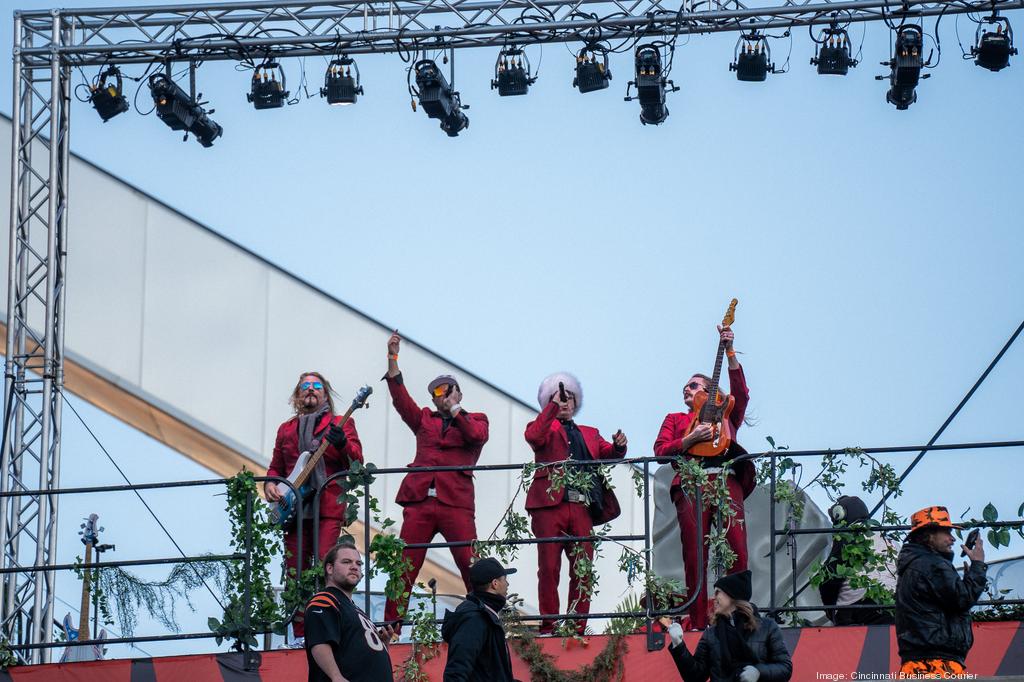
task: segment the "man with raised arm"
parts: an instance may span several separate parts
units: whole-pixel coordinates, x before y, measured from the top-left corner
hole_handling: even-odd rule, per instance
[[[398,364],[401,339],[396,331],[388,340],[388,368],[386,379],[395,409],[416,437],[415,457],[396,495],[396,502],[403,506],[403,520],[400,536],[407,544],[429,543],[439,532],[447,542],[476,541],[475,510],[475,494],[472,471],[416,472],[418,467],[451,466],[470,467],[476,465],[490,433],[486,414],[466,412],[461,405],[463,396],[457,380],[451,375],[441,375],[432,380],[427,387],[433,408],[420,407],[409,393]],[[410,560],[412,568],[403,575],[404,596],[396,601],[388,600],[385,609],[385,622],[399,621],[404,614],[412,587],[425,559],[426,548],[405,549],[403,556]],[[468,592],[472,590],[470,578],[471,545],[451,547],[451,551]]]
[[[706,586],[697,584],[700,570],[698,555],[704,540],[697,536],[697,513],[701,514],[702,534],[707,535],[715,508],[704,501],[702,510],[697,509],[693,490],[682,490],[678,473],[670,485],[671,498],[676,507],[680,530],[687,595],[698,594],[689,612],[689,629],[707,628],[709,605]],[[730,465],[731,459],[746,452],[734,441],[726,452],[716,457],[694,457],[705,471],[710,482],[726,475],[731,508],[734,515],[727,526],[726,539],[736,558],[728,573],[738,573],[747,569],[748,556],[744,518],[744,500],[754,489],[755,479],[753,464],[748,460],[736,465]],[[700,423],[687,435],[688,426],[699,416],[693,411],[694,397],[699,391],[710,392],[711,378],[703,374],[694,374],[683,388],[683,400],[688,412],[670,413],[665,418],[653,447],[657,457],[691,456],[687,454],[694,445],[713,439],[712,426]],[[742,425],[749,400],[749,393],[742,368],[735,355],[733,331],[727,326],[718,328],[728,362],[730,394],[735,400],[729,419],[734,432]]]

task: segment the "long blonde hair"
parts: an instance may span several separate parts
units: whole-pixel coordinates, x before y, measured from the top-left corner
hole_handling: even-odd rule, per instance
[[[324,389],[325,398],[329,407],[331,414],[335,414],[335,407],[332,395],[333,391],[329,381],[320,373],[316,371],[307,371],[300,374],[296,384],[289,399],[289,403],[296,414],[302,413],[301,386],[303,379],[307,376],[314,376],[318,378]]]
[[[735,608],[736,620],[744,630],[752,632],[758,629],[760,623],[758,618],[755,614],[753,605],[749,602],[744,600],[734,600],[733,605]],[[722,615],[715,611],[710,618],[711,625],[717,624],[718,618]]]

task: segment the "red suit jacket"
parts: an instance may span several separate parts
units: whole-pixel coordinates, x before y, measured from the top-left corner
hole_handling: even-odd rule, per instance
[[[690,423],[695,416],[693,412],[687,413],[670,413],[665,417],[654,445],[654,454],[659,457],[673,457],[681,453],[680,443]],[[735,432],[742,425],[749,399],[749,390],[746,384],[742,366],[735,370],[729,369],[730,394],[736,399],[729,420]],[[748,460],[734,466],[734,472],[743,489],[745,498],[753,491],[755,484],[755,471],[752,463]],[[744,454],[745,450],[734,441],[728,452],[732,455]],[[679,475],[673,479],[672,485],[679,485]]]
[[[443,420],[440,413],[425,407],[421,409],[409,394],[400,374],[387,380],[395,409],[416,437],[416,450],[414,460],[408,467],[449,466],[473,466],[477,464],[482,448],[489,438],[489,423],[485,414],[460,411],[446,430],[442,430]],[[429,487],[435,487],[438,501],[454,507],[475,511],[475,498],[472,471],[430,472],[413,472],[406,475],[397,493],[396,503],[403,505],[426,500]]]
[[[536,419],[528,424],[525,433],[526,440],[534,451],[536,463],[546,463],[566,460],[570,456],[568,438],[563,427],[557,417],[558,405],[551,401]],[[555,506],[564,500],[566,493],[565,488],[548,493],[550,467],[544,467],[536,471],[527,495],[526,510],[532,510]],[[621,459],[625,456],[626,450],[618,451],[613,444],[604,439],[596,428],[577,424],[592,459]]]
[[[270,465],[266,475],[286,477],[291,473],[300,454],[298,447],[298,416],[283,423],[279,428]],[[356,429],[354,419],[350,418],[343,427],[347,440],[344,448],[340,451],[332,445],[328,446],[323,457],[328,476],[348,469],[351,461],[363,461],[362,447]],[[338,498],[342,493],[341,486],[335,480],[325,489],[320,498],[320,518],[344,519],[344,505],[338,503]],[[317,436],[323,438],[331,422],[338,423],[341,419],[341,415],[324,414],[314,431]]]

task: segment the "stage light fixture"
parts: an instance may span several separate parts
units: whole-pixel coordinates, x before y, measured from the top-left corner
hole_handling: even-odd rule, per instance
[[[501,50],[495,64],[495,76],[491,83],[491,89],[497,89],[500,96],[515,96],[526,95],[530,86],[536,81],[536,77],[532,76],[529,61],[523,49],[512,47],[506,47]]]
[[[886,94],[886,101],[896,106],[897,110],[905,110],[917,100],[916,87],[921,79],[928,78],[928,74],[921,75],[921,70],[927,63],[923,57],[923,30],[919,25],[908,24],[897,28],[894,53],[890,61],[881,64],[890,67],[889,81],[890,87]],[[876,80],[883,80],[887,76],[876,76]]]
[[[285,87],[285,75],[283,70],[276,61],[268,59],[254,68],[251,86],[251,91],[246,95],[248,102],[253,103],[255,110],[262,110],[283,107],[289,94]]]
[[[1007,18],[994,14],[984,19],[979,25],[976,34],[976,43],[971,49],[971,56],[975,56],[975,64],[991,71],[997,72],[1008,66],[1010,56],[1019,53],[1013,45],[1013,37],[1012,28]]]
[[[469,106],[461,104],[459,93],[454,91],[433,60],[424,59],[417,62],[414,66],[417,92],[420,104],[429,117],[441,120],[440,126],[449,137],[454,137],[469,125],[469,118],[462,112]]]
[[[771,60],[770,48],[766,37],[755,30],[746,34],[742,34],[737,42],[734,54],[735,61],[730,64],[730,70],[736,71],[738,80],[748,82],[764,82],[769,72],[774,72],[775,67]]]
[[[611,73],[608,67],[608,58],[606,50],[596,46],[588,45],[581,49],[577,56],[577,61],[573,86],[578,88],[580,93],[586,93],[607,88],[612,77]]]
[[[208,117],[215,111],[211,109],[208,113],[203,108],[202,103],[185,92],[165,73],[155,73],[150,76],[149,85],[156,108],[157,116],[173,130],[186,130],[186,135],[191,132],[204,147],[211,147],[214,140],[222,135],[223,131],[222,127]]]
[[[324,87],[320,91],[321,97],[325,97],[329,105],[348,105],[356,103],[358,96],[364,94],[360,81],[358,67],[352,58],[342,57],[330,62],[326,71]]]
[[[105,123],[118,114],[128,111],[129,105],[123,94],[123,85],[121,72],[116,66],[112,65],[100,73],[95,81],[90,87],[90,101]]]
[[[833,25],[822,30],[819,39],[815,39],[817,46],[815,56],[811,58],[810,63],[817,66],[817,73],[821,75],[847,75],[850,67],[856,67],[859,62],[851,57],[849,36],[847,31]]]
[[[625,101],[639,100],[641,108],[640,119],[644,125],[659,125],[667,119],[669,112],[665,104],[666,90],[675,92],[679,89],[673,82],[665,79],[660,50],[654,45],[648,44],[637,47],[635,53],[635,80],[628,83]],[[631,86],[636,86],[637,95],[631,97],[629,93]]]

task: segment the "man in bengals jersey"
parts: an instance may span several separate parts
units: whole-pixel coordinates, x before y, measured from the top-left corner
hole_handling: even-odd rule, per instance
[[[363,576],[361,554],[349,540],[341,540],[329,550],[324,559],[326,588],[312,597],[305,610],[305,647],[309,671],[308,682],[393,682],[392,666],[387,647],[395,633],[391,627],[378,629],[364,612],[354,605],[352,595]]]

